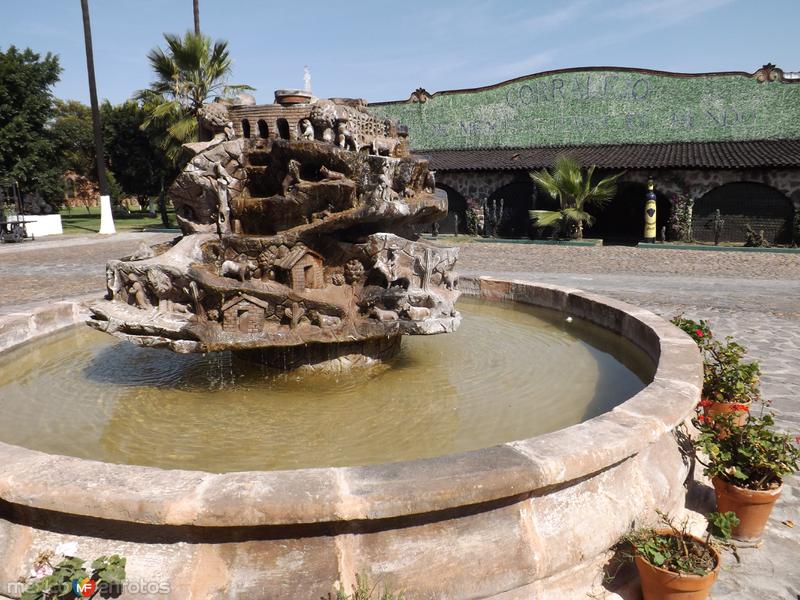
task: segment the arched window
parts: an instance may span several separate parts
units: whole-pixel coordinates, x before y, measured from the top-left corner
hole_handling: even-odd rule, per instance
[[[249,120],[245,119],[241,121],[241,124],[244,138],[250,138],[251,134],[250,125]]]
[[[290,128],[288,122],[285,118],[278,118],[277,121],[277,125],[279,137],[286,140],[290,139]]]
[[[259,119],[257,124],[258,128],[259,137],[263,138],[267,138],[269,133],[267,122],[263,119]]]

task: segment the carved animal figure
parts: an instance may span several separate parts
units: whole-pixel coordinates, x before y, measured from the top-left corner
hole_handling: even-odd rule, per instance
[[[306,118],[301,120],[300,124],[301,128],[300,138],[304,140],[313,140],[315,136],[314,128],[310,120]]]
[[[428,171],[426,175],[424,186],[425,190],[430,192],[434,192],[436,186],[435,181],[435,176],[434,171]]]
[[[458,285],[459,275],[453,271],[449,271],[442,274],[442,281],[445,285],[448,290],[452,290],[457,289]]]
[[[343,173],[329,169],[323,165],[320,169],[320,175],[326,180],[342,180],[347,179],[347,176]]]
[[[240,280],[242,282],[251,277],[252,273],[258,266],[255,261],[247,257],[240,256],[235,260],[226,260],[222,263],[220,273],[223,277],[227,277]]]
[[[395,149],[399,143],[399,140],[385,137],[375,137],[371,143],[372,154],[386,156],[394,156]]]
[[[399,319],[397,312],[390,310],[385,310],[375,306],[370,310],[370,316],[374,316],[376,318],[380,321],[384,322],[391,321],[395,321]]]
[[[345,122],[340,121],[337,125],[336,133],[335,144],[344,149],[349,149],[357,152],[359,149],[358,145],[349,129],[347,129]]]
[[[127,260],[132,261],[142,260],[152,258],[155,256],[154,250],[144,242],[141,242],[138,248]]]
[[[431,310],[426,307],[416,307],[406,303],[403,308],[403,312],[413,321],[421,321],[431,316]]]
[[[288,171],[282,182],[282,186],[284,193],[289,192],[295,184],[300,183],[302,180],[300,172],[300,162],[294,159],[290,159],[288,162]]]
[[[341,317],[323,314],[316,310],[311,310],[308,314],[311,322],[321,327],[338,327],[341,323]]]

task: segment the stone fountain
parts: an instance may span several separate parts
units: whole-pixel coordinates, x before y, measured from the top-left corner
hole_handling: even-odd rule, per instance
[[[454,268],[459,250],[420,241],[415,227],[442,219],[447,213],[447,196],[435,191],[434,177],[426,160],[409,154],[406,132],[393,121],[370,115],[359,100],[298,98],[275,94],[291,104],[298,124],[286,138],[238,136],[225,103],[208,104],[199,117],[204,141],[184,146],[189,161],[169,191],[183,235],[171,244],[142,249],[133,256],[107,263],[107,298],[91,306],[90,326],[143,346],[164,347],[180,353],[232,350],[274,367],[285,369],[307,366],[336,370],[389,358],[399,349],[401,336],[454,332],[461,318],[453,306],[459,295]]]
[[[670,324],[643,309],[577,290],[523,281],[464,277],[459,291],[488,303],[502,301],[550,312],[559,328],[571,316],[571,329],[596,325],[617,339],[626,355],[643,354],[648,367],[640,391],[591,418],[540,435],[504,437],[462,450],[451,446],[420,458],[309,463],[310,467],[226,471],[108,461],[69,434],[53,433],[51,418],[71,389],[79,410],[53,422],[73,424],[74,414],[99,416],[99,426],[82,422],[81,436],[100,438],[99,446],[134,447],[152,442],[150,416],[169,404],[169,385],[138,412],[92,391],[102,370],[102,385],[153,387],[143,372],[108,367],[108,355],[62,339],[79,359],[65,374],[59,346],[49,364],[37,343],[50,344],[50,334],[79,335],[71,327],[88,316],[80,302],[68,301],[0,317],[0,361],[1,406],[14,424],[0,432],[0,591],[18,599],[31,567],[43,551],[75,542],[78,557],[124,554],[129,575],[119,598],[134,600],[144,593],[174,600],[240,597],[321,598],[337,587],[350,590],[357,573],[413,599],[612,598],[603,576],[619,539],[635,524],[652,522],[657,508],[676,514],[685,505],[685,432],[701,394],[702,365],[695,342]],[[414,228],[443,217],[447,198],[437,195],[426,160],[409,155],[404,132],[391,122],[372,117],[357,100],[319,100],[288,90],[276,95],[277,105],[237,107],[212,104],[201,114],[203,141],[187,146],[188,162],[170,192],[184,236],[169,244],[142,248],[132,256],[107,264],[107,297],[91,305],[91,326],[143,346],[163,347],[182,353],[230,350],[283,370],[301,366],[334,371],[387,358],[398,349],[401,335],[449,332],[458,328],[456,250],[419,241]],[[190,453],[205,453],[216,421],[230,411],[230,403],[207,400],[208,420],[169,419],[168,434],[192,441]],[[483,424],[509,409],[495,388],[487,395],[490,415],[481,421],[455,405],[447,413],[455,425]],[[365,423],[345,407],[343,421],[357,425],[349,437],[320,417],[312,421],[327,438],[361,439]],[[506,339],[500,351],[538,358],[553,347]],[[440,403],[442,389],[402,381],[420,403]],[[470,375],[502,380],[504,360],[482,362]],[[115,415],[144,433],[121,441],[109,424]],[[405,428],[415,437],[421,429],[415,419],[391,420],[385,431]],[[178,363],[189,357],[127,349]],[[206,389],[177,389],[178,398],[205,394]],[[53,387],[37,389],[52,367]],[[305,453],[311,440],[298,435],[296,443]],[[181,454],[170,437],[164,454]],[[250,118],[258,122],[258,137],[250,137]],[[339,380],[370,379],[357,371]],[[24,364],[43,369],[30,377]],[[41,444],[67,441],[55,449]],[[515,387],[525,402],[535,400]],[[246,411],[240,420],[259,419]]]

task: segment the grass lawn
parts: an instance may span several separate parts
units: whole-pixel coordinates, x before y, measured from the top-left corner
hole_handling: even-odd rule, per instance
[[[87,233],[98,233],[100,228],[100,207],[91,208],[88,214],[85,207],[76,207],[69,211],[63,208],[60,212],[62,219],[63,230],[65,234]],[[146,211],[132,211],[129,216],[114,218],[114,223],[117,231],[125,231],[162,228],[162,222],[159,215],[153,218],[149,217]],[[171,224],[175,227],[175,219],[174,212],[170,207],[168,214]]]

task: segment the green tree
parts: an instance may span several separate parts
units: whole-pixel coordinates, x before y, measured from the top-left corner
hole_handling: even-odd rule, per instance
[[[116,179],[124,193],[129,196],[136,196],[142,209],[146,207],[148,198],[160,194],[166,182],[174,178],[176,174],[176,170],[156,141],[143,127],[148,115],[146,110],[136,101],[128,101],[119,105],[113,105],[106,101],[101,107],[105,146],[107,159]]]
[[[0,51],[0,180],[0,185],[7,185],[14,181],[18,182],[22,193],[37,192],[50,202],[57,203],[63,199],[63,186],[60,169],[47,125],[54,116],[54,104],[51,88],[58,81],[61,70],[57,56],[48,53],[43,57],[29,49],[21,50],[11,45],[6,52]]]
[[[57,157],[61,160],[60,168],[62,172],[72,171],[81,176],[97,181],[94,141],[93,136],[91,108],[78,101],[72,100],[63,101],[56,99],[54,109],[54,119],[49,126],[51,142]]]
[[[579,162],[570,156],[562,155],[556,159],[552,172],[545,169],[530,174],[531,179],[544,191],[559,202],[560,209],[555,211],[539,210],[530,211],[531,218],[536,219],[535,226],[540,227],[555,226],[561,237],[582,239],[584,223],[591,226],[595,218],[586,210],[590,206],[602,207],[616,195],[616,181],[623,173],[607,177],[593,184],[594,165],[584,173]]]
[[[150,87],[137,93],[137,98],[142,101],[148,114],[144,127],[150,129],[157,138],[170,159],[177,162],[182,144],[198,140],[198,111],[210,100],[217,96],[224,96],[237,91],[254,89],[246,85],[230,85],[226,83],[232,65],[226,41],[217,40],[213,45],[210,37],[189,31],[183,37],[173,34],[163,34],[168,48],[155,47],[147,56],[156,76]]]

